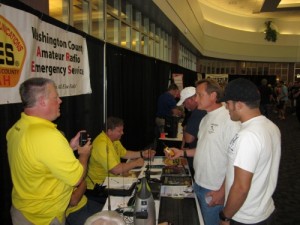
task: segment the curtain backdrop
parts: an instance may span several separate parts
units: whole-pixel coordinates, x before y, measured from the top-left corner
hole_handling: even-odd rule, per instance
[[[154,131],[155,123],[154,123],[157,107],[157,100],[160,94],[167,90],[171,77],[171,73],[182,73],[184,86],[194,85],[197,78],[197,73],[178,66],[139,54],[131,51],[107,44],[107,105],[107,116],[116,116],[121,118],[125,121],[124,134],[122,138],[122,142],[127,149],[136,150],[142,149],[150,144],[154,141]]]
[[[111,45],[107,45],[107,100],[107,116],[116,116],[121,118],[125,121],[124,134],[122,138],[122,142],[126,148],[133,150],[140,150],[153,141],[154,135],[154,119],[156,111],[156,101],[158,96],[167,85],[168,81],[168,77],[170,70],[170,65],[142,55]]]

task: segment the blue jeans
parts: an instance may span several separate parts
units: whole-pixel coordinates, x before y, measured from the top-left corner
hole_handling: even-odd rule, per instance
[[[275,225],[276,223],[276,208],[275,210],[266,220],[256,223],[246,224],[242,223],[232,220],[230,223],[230,225]]]
[[[86,205],[80,209],[74,212],[69,214],[69,215],[66,219],[66,224],[69,225],[82,225],[85,223],[86,219],[98,212],[100,212],[104,206],[99,203],[92,200],[88,200]]]
[[[203,188],[195,183],[194,184],[194,191],[197,196],[197,198],[199,202],[202,215],[205,225],[219,225],[219,213],[224,207],[223,205],[219,205],[212,207],[208,206],[208,205],[205,200],[205,197],[206,193],[210,192],[211,190]]]

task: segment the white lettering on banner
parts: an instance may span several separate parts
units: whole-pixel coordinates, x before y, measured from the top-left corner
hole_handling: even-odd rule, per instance
[[[0,104],[16,103],[21,102],[18,88],[23,81],[31,77],[45,77],[54,80],[58,88],[58,92],[61,97],[87,94],[92,92],[90,82],[90,73],[87,48],[86,40],[82,36],[65,30],[45,22],[36,16],[18,9],[2,4],[0,8]]]

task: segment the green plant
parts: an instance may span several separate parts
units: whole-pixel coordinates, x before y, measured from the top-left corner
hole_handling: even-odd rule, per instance
[[[269,41],[276,42],[277,38],[277,31],[271,27],[271,25],[272,21],[266,21],[265,24],[266,27],[265,32],[265,40]]]

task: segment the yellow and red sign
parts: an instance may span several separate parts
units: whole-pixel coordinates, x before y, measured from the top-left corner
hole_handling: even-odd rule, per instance
[[[83,36],[61,28],[42,20],[37,16],[19,9],[2,4],[0,6],[0,104],[20,103],[21,99],[19,93],[19,88],[22,82],[29,78],[36,77],[42,77],[52,79],[56,84],[60,97],[80,95],[91,93],[90,74],[88,52],[86,40]]]
[[[0,87],[13,87],[17,85],[20,78],[23,67],[26,54],[26,46],[21,36],[13,25],[8,21],[4,17],[0,16],[0,75]]]

